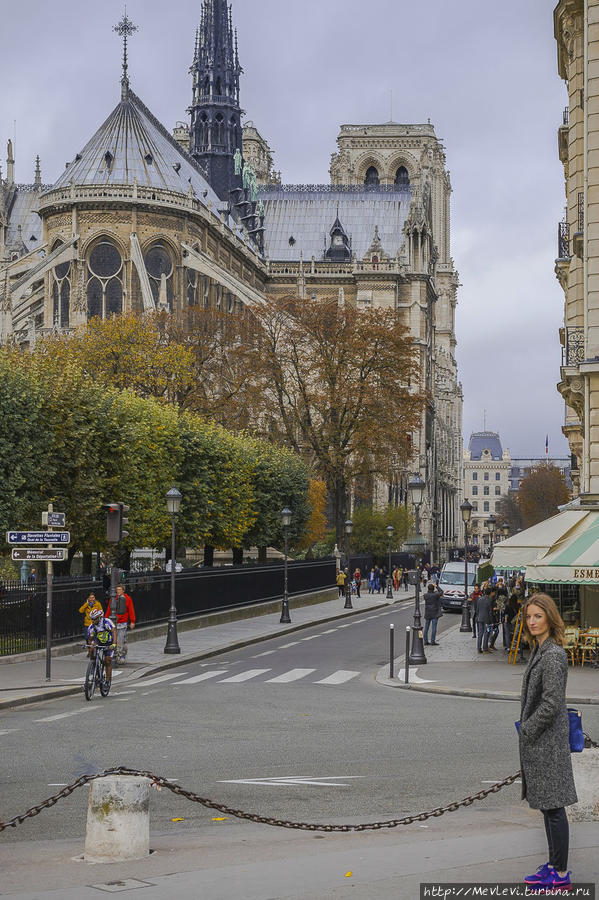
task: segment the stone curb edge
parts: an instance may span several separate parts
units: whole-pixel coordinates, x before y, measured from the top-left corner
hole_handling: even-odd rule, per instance
[[[181,655],[174,659],[156,666],[150,666],[143,670],[142,678],[166,670],[190,663],[210,658],[224,652],[232,651],[277,637],[277,634],[267,634],[225,645],[213,650]],[[10,699],[0,700],[0,710],[41,702],[48,700],[74,695],[82,692],[82,685],[47,690],[43,693]],[[303,623],[285,630],[285,635],[298,631],[320,624],[351,616],[365,613],[380,608],[383,604],[379,601],[376,606],[350,611],[310,622]],[[119,684],[123,684],[130,679],[125,678]]]

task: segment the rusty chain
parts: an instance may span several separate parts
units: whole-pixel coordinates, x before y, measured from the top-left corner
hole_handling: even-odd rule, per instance
[[[467,806],[492,794],[511,784],[519,778],[520,771],[460,801],[455,801],[444,807],[437,807],[429,811],[385,821],[350,825],[318,824],[277,819],[239,810],[200,796],[194,792],[186,790],[151,772],[132,769],[125,767],[116,767],[94,775],[85,775],[34,807],[6,822],[0,822],[0,832],[10,827],[15,827],[54,805],[60,800],[68,796],[78,788],[100,777],[112,775],[125,775],[148,778],[159,790],[163,787],[178,795],[203,806],[234,817],[273,826],[309,831],[340,832],[356,832],[389,828],[421,822]]]

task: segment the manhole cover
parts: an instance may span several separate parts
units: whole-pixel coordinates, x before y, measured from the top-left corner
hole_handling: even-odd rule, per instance
[[[155,886],[154,883],[132,879],[126,879],[126,880],[90,885],[91,888],[106,892],[119,892],[137,889],[147,886]]]

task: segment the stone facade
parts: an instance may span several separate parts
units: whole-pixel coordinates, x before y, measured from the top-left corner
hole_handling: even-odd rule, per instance
[[[502,496],[507,496],[510,488],[510,475],[512,464],[509,450],[503,450],[498,432],[486,431],[471,434],[468,448],[464,450],[464,494],[469,500],[473,507],[469,529],[469,543],[478,545],[481,551],[490,550],[491,539],[486,522],[491,515],[497,516],[499,509],[499,502]],[[501,532],[496,530],[492,543],[502,539]],[[500,529],[502,524],[501,520],[497,519],[496,529]]]
[[[272,152],[268,144],[254,125],[252,121],[247,121],[243,124],[242,133],[243,158],[253,166],[258,184],[281,184],[281,173],[274,170]]]

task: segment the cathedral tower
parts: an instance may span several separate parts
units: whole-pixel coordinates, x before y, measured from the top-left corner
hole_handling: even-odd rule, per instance
[[[225,0],[204,0],[202,10],[200,27],[197,32],[193,65],[190,70],[193,78],[193,101],[191,106],[190,151],[206,171],[208,181],[222,200],[229,200],[230,189],[241,187],[241,176],[235,173],[235,153],[242,150],[241,111],[239,104],[239,79],[242,69],[239,64],[236,33],[233,29],[231,11]]]

